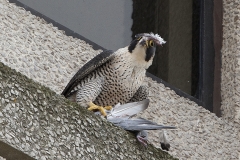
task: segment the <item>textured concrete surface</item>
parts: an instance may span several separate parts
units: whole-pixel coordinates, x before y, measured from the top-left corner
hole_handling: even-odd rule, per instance
[[[4,0],[0,0],[0,17],[2,21],[0,25],[1,32],[0,37],[0,61],[30,78],[48,87],[57,93],[60,93],[71,78],[80,67],[101,51],[92,50],[91,46],[80,40],[64,35],[64,33],[43,20],[20,8]],[[150,107],[141,116],[158,123],[162,123],[168,125],[175,125],[179,129],[175,131],[168,131],[168,137],[172,146],[169,153],[180,159],[238,159],[240,152],[240,128],[238,123],[233,121],[228,121],[217,117],[202,107],[191,101],[175,94],[175,92],[161,84],[157,83],[149,78],[146,78],[146,84],[150,89]],[[150,141],[155,147],[160,147],[157,132],[150,132]],[[6,141],[11,140],[11,136],[4,136]]]
[[[156,160],[175,159],[167,153],[149,145],[147,149],[137,141],[134,135],[118,127],[113,126],[112,124],[105,119],[95,115],[91,112],[68,100],[52,91],[48,88],[40,85],[6,66],[0,63],[0,98],[0,140],[5,142],[13,146],[34,158],[42,160],[49,159],[94,159],[98,160],[103,159],[114,159],[118,160],[123,159],[149,159]]]
[[[38,17],[32,15],[21,8],[2,0],[0,4],[0,12],[1,20],[0,27],[2,31],[0,37],[1,63],[11,64],[11,68],[15,68],[22,73],[46,86],[49,86],[53,90],[60,94],[63,89],[65,84],[69,79],[69,73],[72,77],[77,70],[80,64],[84,64],[100,51],[95,51],[87,44],[84,41],[70,37],[64,35],[64,32],[59,30]],[[82,54],[85,56],[80,56]],[[52,81],[48,80],[52,79]]]
[[[240,28],[239,29],[240,21],[240,2],[237,0],[223,0],[223,35],[222,58],[222,71],[221,69],[222,77],[221,89],[222,99],[222,103],[221,110],[222,108],[223,118],[228,120],[237,122],[240,128],[240,34],[239,36]]]

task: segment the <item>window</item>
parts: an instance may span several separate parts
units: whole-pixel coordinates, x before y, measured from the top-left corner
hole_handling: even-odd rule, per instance
[[[168,42],[162,47],[159,46],[153,64],[148,71],[155,76],[160,78],[160,81],[171,87],[173,89],[179,94],[187,97],[220,116],[220,104],[221,100],[220,93],[220,65],[221,59],[220,55],[221,43],[221,26],[222,2],[217,0],[213,1],[205,0],[183,0],[179,1],[171,0],[153,0],[149,1],[141,0],[133,0],[133,12],[132,16],[133,20],[133,27],[132,25],[133,36],[138,33],[145,32],[152,32],[158,33]]]

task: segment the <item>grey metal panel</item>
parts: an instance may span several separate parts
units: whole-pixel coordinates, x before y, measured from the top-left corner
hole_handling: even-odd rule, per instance
[[[126,46],[130,43],[131,39],[131,31],[132,21],[131,17],[132,11],[132,1],[128,0],[70,0],[72,1],[64,0],[26,0],[18,0],[28,6],[68,28],[94,42],[107,49],[115,50],[122,47]]]

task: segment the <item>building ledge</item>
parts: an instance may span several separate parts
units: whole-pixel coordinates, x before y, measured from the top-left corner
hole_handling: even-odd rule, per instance
[[[0,102],[1,109],[0,120],[0,140],[3,142],[8,144],[30,156],[36,159],[121,159],[175,159],[166,152],[165,152],[150,145],[146,148],[137,142],[137,141],[133,134],[113,125],[101,117],[97,116],[76,104],[55,93],[48,88],[41,85],[21,74],[0,63],[0,95],[1,99]],[[10,153],[14,155],[15,149],[9,149]],[[4,157],[6,155],[0,155]]]

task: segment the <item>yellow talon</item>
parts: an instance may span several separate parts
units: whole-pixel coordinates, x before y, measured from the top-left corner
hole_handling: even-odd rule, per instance
[[[88,110],[93,111],[94,110],[98,110],[99,106],[95,105],[95,104],[91,102],[88,104],[89,106]]]
[[[101,105],[98,109],[103,116],[106,117],[107,115],[104,108],[103,108]]]
[[[105,106],[104,109],[109,110],[113,109],[112,108],[112,106]]]
[[[88,110],[92,111],[97,110],[105,117],[107,116],[105,109],[107,110],[111,110],[113,108],[110,106],[106,106],[104,107],[95,105],[95,104],[91,102],[88,104],[89,106]]]

